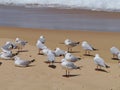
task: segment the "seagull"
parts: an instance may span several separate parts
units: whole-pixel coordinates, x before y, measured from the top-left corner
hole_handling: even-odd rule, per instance
[[[62,59],[61,63],[62,62],[61,64],[62,68],[66,70],[66,77],[69,77],[70,75],[70,70],[77,69],[78,69],[80,68],[73,64],[75,63],[71,62],[70,62],[65,59]]]
[[[66,52],[67,51],[61,50],[61,49],[57,47],[54,52],[55,56],[57,57],[61,56],[65,56]]]
[[[99,66],[100,68],[101,70],[101,67],[110,68],[110,66],[106,65],[106,64],[103,59],[98,55],[100,54],[96,54],[94,58],[94,61],[96,65],[97,63],[97,68],[96,69],[97,71]]]
[[[1,47],[1,49],[3,52],[7,52],[13,49],[14,47],[14,46],[11,42],[7,41],[4,46]]]
[[[13,56],[11,51],[6,51],[8,52],[1,52],[0,54],[0,58],[3,59],[8,60],[13,59]]]
[[[39,40],[44,44],[45,42],[45,37],[44,36],[40,36]]]
[[[19,39],[21,38],[16,38],[15,43],[18,49],[18,52],[23,50],[21,49],[29,42]]]
[[[65,55],[65,59],[68,61],[73,62],[75,62],[82,59],[77,57],[76,57],[70,53],[66,53]]]
[[[49,51],[52,51],[53,53],[53,51],[47,48],[44,48],[42,51],[43,55],[46,55],[47,56]]]
[[[39,39],[36,44],[36,45],[38,49],[38,53],[39,55],[43,53],[41,53],[42,50],[47,48]]]
[[[64,42],[64,43],[67,47],[68,48],[68,52],[72,51],[72,48],[78,45],[80,42],[73,42],[72,40],[68,39],[67,38]]]
[[[15,61],[16,62],[14,62],[16,66],[24,67],[28,67],[31,63],[35,61],[35,59],[31,60],[23,60],[19,58],[21,57],[16,56],[14,57]]]
[[[119,49],[114,46],[110,48],[110,52],[113,54],[113,58],[117,58],[118,60],[118,54],[120,53]]]
[[[81,47],[82,45],[82,47],[85,51],[85,55],[90,55],[90,51],[93,51],[97,49],[93,48],[90,44],[87,43],[89,42],[83,41]]]
[[[51,64],[52,66],[55,61],[55,57],[54,53],[50,50],[49,50],[47,55],[47,59],[49,63],[49,67]]]

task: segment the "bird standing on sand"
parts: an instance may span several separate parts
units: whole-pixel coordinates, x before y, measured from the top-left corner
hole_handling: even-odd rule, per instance
[[[109,68],[111,66],[106,65],[106,64],[103,59],[98,55],[100,54],[96,54],[94,58],[94,61],[96,65],[97,63],[97,67],[96,70],[100,69],[98,68],[99,66],[101,70],[101,67]]]
[[[113,58],[116,59],[118,59],[118,54],[120,53],[119,49],[114,46],[110,48],[110,52],[113,54]]]
[[[70,39],[66,39],[64,42],[65,45],[67,46],[68,50],[66,51],[71,52],[73,47],[77,46],[80,42],[74,42],[71,40]]]
[[[47,54],[47,59],[49,63],[49,67],[51,64],[52,66],[55,61],[55,55],[54,54],[50,49]]]
[[[83,41],[81,45],[82,47],[85,51],[85,55],[90,55],[90,51],[93,51],[97,49],[94,48],[89,44],[85,41]]]
[[[39,39],[36,44],[36,45],[38,49],[38,55],[42,55],[41,51],[44,49],[48,49],[47,48]]]
[[[15,66],[26,67],[28,67],[31,63],[35,61],[35,59],[31,60],[23,60],[19,58],[21,57],[16,56],[14,57],[15,63],[14,61],[15,65]]]
[[[42,55],[41,51],[44,49],[48,49],[47,48],[44,44],[45,44],[45,37],[44,36],[40,36],[40,37],[37,41],[36,45],[38,49],[38,55]]]
[[[69,77],[70,75],[70,71],[74,69],[78,69],[80,68],[73,64],[75,63],[71,62],[70,62],[65,59],[63,60],[62,58],[61,62],[63,62],[61,64],[62,68],[66,70],[66,77]]]
[[[21,38],[16,38],[15,43],[17,47],[19,53],[19,51],[22,51],[23,47],[29,42],[19,39]]]

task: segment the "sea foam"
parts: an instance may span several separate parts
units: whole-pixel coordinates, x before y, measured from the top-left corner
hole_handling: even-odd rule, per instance
[[[120,0],[0,0],[0,4],[3,5],[13,5],[20,6],[20,5],[28,7],[53,7],[57,8],[55,7],[59,8],[57,7],[62,8],[75,8],[80,9],[78,8],[83,9],[87,9],[101,11],[116,11],[120,12]]]

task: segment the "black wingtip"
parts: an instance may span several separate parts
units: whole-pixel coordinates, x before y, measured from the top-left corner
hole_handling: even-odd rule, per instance
[[[76,44],[80,44],[80,42],[76,42]]]
[[[106,68],[110,68],[110,66],[106,65]]]
[[[33,62],[36,60],[34,59],[32,60],[30,61]]]
[[[0,66],[2,63],[3,62],[0,62]]]

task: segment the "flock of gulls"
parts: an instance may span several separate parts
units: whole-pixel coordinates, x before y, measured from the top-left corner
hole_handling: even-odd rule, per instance
[[[75,63],[76,62],[82,59],[80,58],[75,56],[70,52],[72,52],[72,48],[80,44],[80,42],[75,42],[69,39],[67,39],[64,41],[64,45],[67,47],[67,51],[63,50],[62,50],[59,48],[57,48],[54,50],[49,49],[45,44],[46,40],[44,36],[40,36],[40,37],[37,41],[36,46],[38,49],[38,55],[43,55],[47,56],[47,61],[45,62],[49,63],[49,67],[53,67],[55,66],[54,63],[56,58],[54,57],[58,57],[63,56],[62,60],[61,61],[61,65],[64,70],[65,68],[66,73],[65,76],[68,77],[70,76],[70,71],[74,69],[80,69],[80,67],[76,66]],[[10,59],[14,60],[14,62],[15,66],[24,67],[28,67],[31,63],[35,61],[35,59],[31,60],[24,60],[19,57],[18,58],[18,54],[22,51],[24,47],[28,42],[20,39],[21,38],[16,38],[15,42],[13,42],[7,41],[1,48],[2,52],[0,54],[0,58],[6,60],[12,60]],[[105,63],[104,59],[99,56],[99,54],[95,54],[95,57],[93,59],[97,67],[96,66],[96,70],[102,69],[101,68],[101,67],[110,68],[110,66],[109,66]],[[85,50],[85,54],[83,55],[87,55],[89,56],[91,51],[94,51],[98,49],[96,49],[90,44],[86,41],[82,41],[84,42],[81,42],[81,47]],[[113,58],[116,59],[120,60],[120,53],[119,49],[113,46],[113,47],[110,48],[111,55],[112,54],[113,54]],[[17,53],[13,54],[12,51],[12,49],[17,49]],[[1,62],[0,62],[1,65],[3,63]]]

